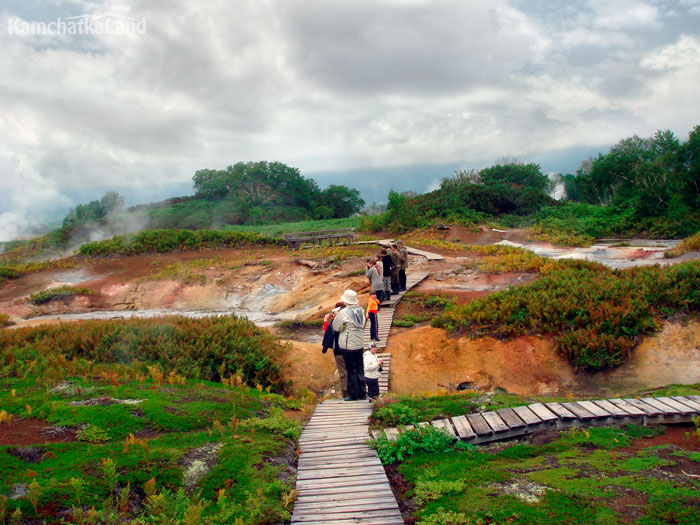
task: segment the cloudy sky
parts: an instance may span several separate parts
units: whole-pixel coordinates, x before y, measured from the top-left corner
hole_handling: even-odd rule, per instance
[[[359,187],[368,201],[382,201],[389,189],[426,191],[458,167],[480,168],[507,156],[538,162],[546,172],[574,172],[584,159],[631,135],[650,136],[656,129],[671,129],[683,140],[700,119],[700,0],[352,0],[209,0],[202,2],[179,0],[0,0],[0,241],[20,235],[27,226],[64,213],[75,204],[99,198],[106,190],[120,191],[131,205],[191,193],[191,177],[198,168],[223,168],[240,160],[279,160],[318,180],[322,187],[334,182]],[[113,22],[104,35],[93,27],[84,34],[47,34],[27,29],[31,23],[59,20]]]

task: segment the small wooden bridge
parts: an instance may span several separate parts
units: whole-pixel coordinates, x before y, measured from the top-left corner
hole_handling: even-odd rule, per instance
[[[462,415],[430,422],[419,423],[418,427],[431,425],[458,439],[474,444],[496,441],[522,436],[546,429],[592,426],[604,426],[628,423],[644,426],[648,425],[674,423],[688,423],[700,415],[700,396],[685,396],[653,397],[599,400],[556,403],[536,403],[528,405],[485,412]],[[383,435],[392,440],[396,439],[403,431],[415,428],[412,426],[372,431],[372,436],[378,438]]]
[[[327,240],[330,244],[339,240],[344,239],[348,244],[354,240],[355,232],[355,228],[345,228],[343,229],[337,229],[302,232],[292,233],[284,235],[284,239],[290,249],[296,249],[303,243],[321,244],[322,240]]]

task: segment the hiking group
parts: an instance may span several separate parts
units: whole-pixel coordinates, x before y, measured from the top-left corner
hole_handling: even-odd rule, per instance
[[[390,299],[391,295],[406,290],[406,270],[408,258],[407,251],[400,240],[391,245],[391,250],[382,249],[376,256],[367,260],[366,273],[371,289],[367,310],[360,306],[356,292],[349,289],[345,291],[333,310],[324,317],[323,354],[332,347],[340,380],[341,389],[344,400],[349,401],[369,398],[370,402],[379,396],[378,380],[383,360],[376,357],[377,347],[375,341],[379,341],[377,314],[381,303]],[[364,326],[366,321],[370,321],[370,344],[364,349]]]

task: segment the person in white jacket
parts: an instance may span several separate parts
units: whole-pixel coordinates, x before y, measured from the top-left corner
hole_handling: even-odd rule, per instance
[[[338,347],[342,349],[347,375],[347,395],[344,400],[349,401],[366,399],[363,365],[364,330],[365,314],[364,310],[359,304],[356,291],[348,289],[343,294],[340,300],[345,306],[338,313],[333,321],[333,330],[338,334]]]
[[[378,380],[383,362],[383,360],[376,357],[377,347],[375,342],[370,342],[363,355],[364,375],[368,391],[368,396],[370,403],[379,396],[379,385]]]

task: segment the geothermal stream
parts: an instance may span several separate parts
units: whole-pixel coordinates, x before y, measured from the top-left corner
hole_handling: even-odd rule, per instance
[[[664,259],[664,251],[676,246],[681,241],[677,240],[617,239],[601,240],[587,248],[572,248],[558,247],[547,244],[530,243],[524,244],[503,240],[496,244],[505,245],[527,249],[538,255],[554,259],[582,259],[600,263],[611,268],[621,269],[638,266],[658,264],[663,265],[678,262],[678,259]]]

